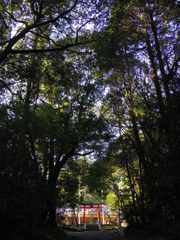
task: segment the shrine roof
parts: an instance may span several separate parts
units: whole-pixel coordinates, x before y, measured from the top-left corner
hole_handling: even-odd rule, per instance
[[[93,204],[94,205],[98,205],[105,204],[105,202],[81,202],[80,205],[89,205]]]

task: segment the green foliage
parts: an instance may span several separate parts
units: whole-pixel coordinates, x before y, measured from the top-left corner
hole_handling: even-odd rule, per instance
[[[128,224],[154,224],[167,234],[178,239],[180,230],[180,209],[179,196],[180,180],[179,176],[180,166],[180,119],[179,104],[180,100],[179,89],[179,1],[158,0],[153,2],[136,0],[120,1],[83,1],[22,1],[2,1],[0,8],[0,61],[1,65],[0,70],[0,176],[0,231],[8,234],[3,239],[23,239],[31,238],[36,228],[45,223],[47,219],[49,223],[55,224],[55,208],[68,204],[74,208],[81,200],[92,201],[101,201],[103,196],[114,212],[120,207]],[[97,30],[92,33],[85,27],[87,23],[94,23]],[[110,15],[107,8],[109,3],[112,3]],[[110,21],[103,31],[101,31],[107,21],[110,16]],[[83,195],[79,198],[79,183]]]
[[[119,208],[119,201],[117,196],[114,192],[110,192],[106,197],[106,203],[110,209],[110,211],[114,212],[118,212],[117,211]]]
[[[0,135],[1,137],[0,169],[1,193],[0,201],[2,204],[0,208],[1,217],[1,226],[6,232],[9,239],[16,239],[17,237],[26,239],[27,234],[31,238],[36,228],[42,225],[47,221],[51,224],[55,223],[55,213],[56,207],[60,207],[68,204],[73,208],[79,203],[79,199],[77,191],[79,186],[78,178],[83,172],[87,166],[80,159],[81,155],[84,156],[94,152],[97,154],[103,150],[103,140],[108,141],[108,132],[105,121],[98,114],[94,113],[95,98],[99,94],[92,79],[93,71],[87,74],[87,66],[81,64],[85,59],[88,63],[88,68],[91,63],[92,59],[87,60],[87,57],[83,54],[78,60],[74,53],[64,55],[51,53],[44,55],[39,55],[39,58],[35,55],[31,57],[26,56],[22,57],[17,56],[9,61],[7,65],[2,67],[3,79],[9,86],[9,90],[13,93],[12,101],[0,105],[1,119],[0,125],[1,129]],[[15,75],[14,90],[11,84],[13,76],[13,67],[16,71]],[[6,72],[5,67],[8,67],[10,71]],[[17,65],[12,61],[17,60]],[[10,231],[6,230],[11,225]]]
[[[96,56],[100,70],[104,72],[104,83],[107,87],[108,91],[104,98],[101,108],[101,112],[107,119],[111,125],[113,130],[115,129],[119,137],[111,144],[104,160],[107,163],[106,157],[110,162],[110,164],[121,168],[121,171],[125,173],[126,177],[123,182],[128,186],[121,191],[121,200],[124,216],[129,224],[137,223],[146,224],[157,224],[160,230],[177,237],[179,233],[179,196],[176,191],[179,185],[179,178],[177,174],[180,170],[179,165],[179,127],[179,107],[175,104],[178,102],[179,90],[179,84],[176,82],[179,77],[179,59],[176,49],[177,40],[172,33],[175,31],[178,35],[177,11],[178,3],[172,3],[165,1],[156,1],[152,3],[133,0],[131,1],[116,1],[112,6],[112,15],[109,24],[106,28],[104,34],[107,34],[107,38],[96,45],[95,46]],[[174,21],[174,27],[170,24]],[[176,224],[176,230],[172,227]],[[113,193],[117,193],[116,188]],[[171,65],[168,59],[171,59]]]

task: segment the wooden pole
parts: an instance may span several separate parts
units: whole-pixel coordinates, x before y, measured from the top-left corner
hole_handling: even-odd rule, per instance
[[[98,223],[100,223],[100,208],[98,203]]]
[[[83,221],[85,224],[85,217],[86,205],[84,205],[84,210],[83,217]]]

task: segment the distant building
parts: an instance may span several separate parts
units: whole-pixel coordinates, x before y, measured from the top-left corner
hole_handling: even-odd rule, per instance
[[[68,225],[73,225],[86,223],[87,224],[96,224],[100,223],[101,225],[103,224],[118,223],[118,215],[119,214],[110,212],[106,204],[102,203],[81,203],[79,207],[74,210],[75,209],[67,208],[63,208],[57,209],[56,213],[57,218],[57,222]]]

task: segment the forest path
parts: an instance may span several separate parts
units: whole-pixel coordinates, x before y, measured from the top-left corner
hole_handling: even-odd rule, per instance
[[[82,232],[67,232],[67,235],[71,238],[69,239],[80,240],[119,240],[124,238],[120,238],[122,237],[116,235],[115,232],[111,231],[86,231]]]

